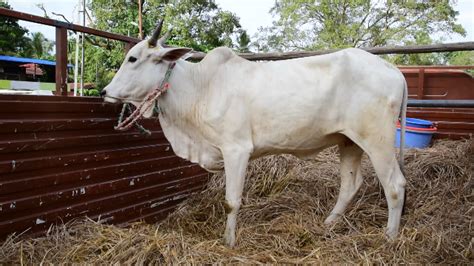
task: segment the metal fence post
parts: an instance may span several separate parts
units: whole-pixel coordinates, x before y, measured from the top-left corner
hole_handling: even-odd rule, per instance
[[[56,94],[59,95],[67,96],[68,91],[67,80],[67,29],[63,27],[56,27],[56,65],[55,70],[56,90]]]
[[[424,97],[424,84],[425,74],[425,70],[424,68],[420,68],[418,72],[418,80],[417,97],[419,99],[423,99]]]

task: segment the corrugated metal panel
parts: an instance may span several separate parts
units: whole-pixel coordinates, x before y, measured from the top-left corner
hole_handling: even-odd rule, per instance
[[[469,138],[474,135],[474,110],[465,108],[408,108],[407,116],[417,118],[433,121],[437,124],[438,130],[434,137],[438,138],[447,138],[454,139]]]
[[[53,61],[40,59],[30,58],[15,57],[13,56],[0,55],[0,61],[12,62],[23,63],[33,63],[42,65],[46,65],[55,66],[57,62]]]
[[[156,221],[164,217],[180,202],[191,193],[201,190],[207,180],[208,174],[198,166],[189,163],[175,156],[164,136],[157,120],[143,120],[143,125],[152,131],[152,136],[145,136],[136,131],[126,132],[117,132],[113,130],[120,107],[101,103],[101,99],[93,98],[46,96],[0,96],[0,238],[12,232],[40,232],[48,229],[51,224],[86,215],[92,218],[100,218],[108,222],[121,224],[142,219],[149,221]]]
[[[474,100],[474,80],[472,76],[462,70],[452,69],[434,69],[419,67],[421,68],[400,68],[407,81],[409,98],[420,99],[453,100]],[[453,139],[468,138],[474,135],[474,110],[465,108],[408,108],[408,117],[426,119],[438,123],[438,131],[435,137],[440,138],[449,138]]]

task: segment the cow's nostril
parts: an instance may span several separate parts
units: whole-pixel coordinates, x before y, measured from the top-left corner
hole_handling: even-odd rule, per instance
[[[106,90],[105,89],[100,92],[100,96],[103,97],[106,95]]]

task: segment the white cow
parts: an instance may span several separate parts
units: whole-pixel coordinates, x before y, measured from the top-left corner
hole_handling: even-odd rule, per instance
[[[146,95],[160,83],[170,63],[177,62],[169,81],[170,89],[157,100],[161,110],[159,120],[165,135],[177,155],[212,171],[225,168],[227,220],[224,236],[225,242],[232,247],[235,243],[235,230],[247,166],[250,159],[270,154],[288,153],[301,157],[313,157],[324,148],[335,145],[339,145],[341,166],[341,186],[336,205],[325,221],[328,225],[344,213],[345,209],[360,187],[362,180],[360,165],[363,152],[368,154],[384,190],[388,204],[389,212],[386,234],[393,239],[397,235],[404,201],[405,180],[395,156],[394,135],[400,112],[404,123],[407,92],[405,79],[398,69],[376,56],[358,49],[347,49],[326,55],[272,62],[251,62],[236,55],[228,48],[212,49],[200,63],[192,63],[181,59],[192,50],[185,48],[163,48],[164,37],[157,41],[156,33],[149,41],[142,41],[132,48],[112,81],[105,89],[105,102],[131,102],[138,105]]]

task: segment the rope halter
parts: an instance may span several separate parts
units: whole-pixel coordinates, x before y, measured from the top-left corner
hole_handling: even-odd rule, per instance
[[[169,65],[167,70],[163,79],[157,87],[148,93],[140,104],[133,112],[131,110],[129,103],[125,102],[123,105],[122,110],[119,117],[118,124],[113,128],[119,131],[125,131],[129,129],[134,125],[138,127],[140,131],[141,131],[147,134],[151,134],[149,130],[147,130],[138,124],[138,120],[140,120],[146,112],[157,105],[157,100],[159,96],[168,90],[170,86],[168,82],[171,75],[172,71],[175,66],[175,62],[171,62]],[[124,120],[124,115],[127,110],[132,113]]]

